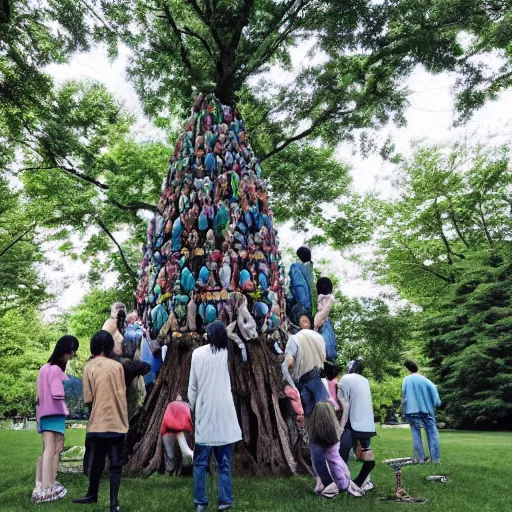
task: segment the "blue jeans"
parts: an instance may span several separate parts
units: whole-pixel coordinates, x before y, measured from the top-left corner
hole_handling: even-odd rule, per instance
[[[194,451],[194,467],[193,471],[194,481],[194,501],[196,505],[201,505],[208,506],[208,500],[206,496],[206,470],[208,466],[211,451],[213,450],[214,456],[216,462],[218,475],[218,493],[219,505],[231,505],[233,501],[233,497],[231,475],[231,467],[234,445],[211,446],[196,444]]]
[[[416,461],[425,462],[425,455],[422,441],[421,428],[425,429],[427,436],[431,461],[434,462],[439,462],[440,458],[440,445],[435,416],[427,413],[420,412],[418,413],[406,414],[406,418],[411,427],[413,442],[413,457]]]

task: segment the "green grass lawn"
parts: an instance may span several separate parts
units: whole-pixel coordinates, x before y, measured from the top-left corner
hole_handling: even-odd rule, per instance
[[[394,492],[394,476],[392,470],[379,462],[384,459],[411,455],[410,431],[403,429],[381,429],[373,444],[378,462],[372,478],[376,489],[359,500],[342,494],[330,502],[313,495],[314,480],[310,477],[274,478],[234,478],[235,509],[241,511],[268,511],[291,512],[349,510],[354,511],[409,509],[419,507],[425,511],[459,512],[496,512],[512,510],[510,499],[510,483],[512,479],[512,464],[510,460],[512,433],[441,432],[442,465],[438,466],[427,465],[403,468],[403,485],[412,496],[428,498],[428,504],[399,504],[379,501],[378,497]],[[83,495],[87,488],[87,479],[81,475],[61,475],[60,480],[68,488],[69,496],[57,502],[38,505],[31,504],[28,497],[33,487],[36,460],[41,449],[39,436],[35,432],[0,431],[0,512],[34,511],[65,511],[74,510],[86,512],[108,511],[108,480],[102,483],[100,502],[93,506],[72,505],[71,498]],[[120,500],[124,512],[154,512],[192,510],[192,478],[175,478],[163,475],[155,475],[148,479],[123,479]],[[67,430],[66,446],[77,445],[84,442],[84,430]],[[433,474],[446,474],[450,481],[446,484],[428,483],[424,477]],[[215,510],[215,493],[210,479],[211,510]],[[358,470],[358,463],[350,463],[353,474]]]

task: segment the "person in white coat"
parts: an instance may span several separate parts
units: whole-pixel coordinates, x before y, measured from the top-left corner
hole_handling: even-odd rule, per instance
[[[188,399],[195,418],[194,483],[194,500],[196,512],[205,511],[208,505],[206,493],[206,471],[211,451],[213,451],[218,473],[218,483],[219,511],[232,509],[233,497],[231,475],[231,467],[234,444],[242,439],[241,432],[232,395],[230,377],[228,367],[228,337],[225,325],[218,320],[206,326],[207,337],[209,343],[195,350],[192,355],[188,392]]]

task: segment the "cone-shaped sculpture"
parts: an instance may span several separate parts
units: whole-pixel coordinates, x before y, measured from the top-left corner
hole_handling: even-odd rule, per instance
[[[127,468],[132,473],[149,474],[164,468],[160,426],[167,404],[179,394],[186,396],[192,350],[204,342],[198,331],[201,325],[219,319],[227,325],[231,340],[229,361],[234,399],[243,436],[235,461],[235,470],[259,474],[291,474],[301,468],[303,445],[286,395],[277,354],[284,348],[286,337],[284,330],[285,308],[283,290],[284,272],[280,265],[277,237],[258,162],[248,142],[243,120],[237,110],[219,103],[216,99],[199,96],[194,103],[191,116],[176,145],[157,212],[149,225],[144,257],[139,270],[138,307],[155,345],[167,345],[167,355],[154,388],[131,427],[129,440],[133,453]]]

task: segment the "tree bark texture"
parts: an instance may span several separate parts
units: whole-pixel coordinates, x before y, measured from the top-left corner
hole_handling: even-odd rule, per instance
[[[284,385],[279,363],[269,345],[260,339],[247,344],[248,362],[243,364],[238,347],[232,343],[230,347],[229,362],[233,396],[243,439],[236,447],[233,469],[235,474],[266,475],[291,475],[296,473],[310,472],[308,461],[308,450],[296,425],[293,412],[284,391]],[[186,397],[192,352],[200,345],[200,337],[191,334],[169,342],[166,359],[154,387],[137,416],[133,419],[128,438],[128,445],[133,452],[125,469],[128,474],[146,476],[165,470],[164,453],[160,429],[164,413],[169,402],[176,399],[178,394]]]

